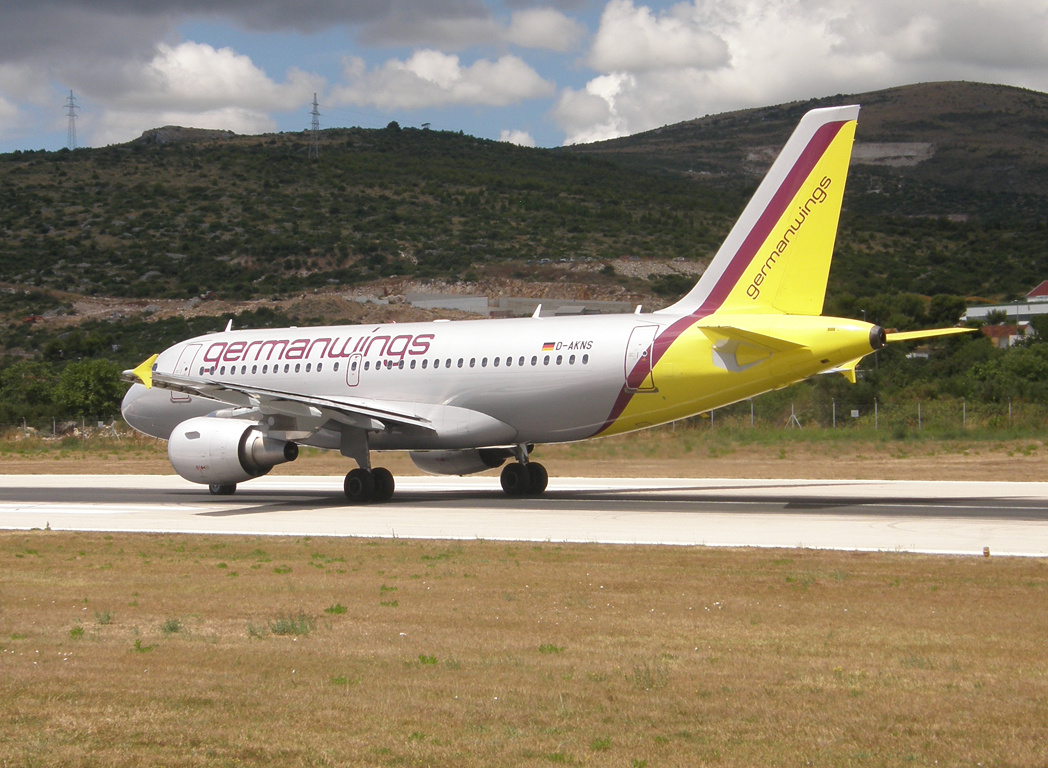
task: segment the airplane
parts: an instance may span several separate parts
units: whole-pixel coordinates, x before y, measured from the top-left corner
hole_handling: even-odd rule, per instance
[[[531,318],[251,330],[231,328],[178,343],[123,374],[133,384],[122,401],[122,417],[136,430],[168,441],[168,457],[178,474],[220,496],[234,493],[238,485],[297,457],[299,444],[339,451],[357,464],[344,478],[344,494],[350,503],[384,502],[393,496],[396,480],[386,468],[371,466],[371,451],[408,451],[413,462],[427,473],[464,475],[502,467],[500,484],[508,495],[539,495],[547,489],[548,471],[529,457],[535,445],[576,441],[639,430],[709,411],[824,373],[841,372],[854,384],[858,361],[889,343],[967,332],[962,327],[887,334],[878,324],[821,315],[859,109],[855,105],[811,110],[805,114],[696,285],[678,302],[652,313],[542,318],[539,309]]]

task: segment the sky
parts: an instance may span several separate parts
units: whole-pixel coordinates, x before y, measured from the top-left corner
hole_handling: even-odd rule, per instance
[[[77,145],[97,147],[129,141],[148,129],[168,125],[226,129],[247,134],[307,129],[315,92],[323,127],[423,125],[531,146],[547,147],[613,138],[724,111],[928,81],[961,80],[1000,83],[1048,91],[1048,5],[1042,0],[695,0],[673,3],[630,0],[33,0],[0,0],[0,150],[59,149],[67,144],[69,91],[75,95]]]

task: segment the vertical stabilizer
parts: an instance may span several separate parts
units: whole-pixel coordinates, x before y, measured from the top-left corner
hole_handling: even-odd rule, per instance
[[[680,301],[660,312],[669,314],[706,316],[715,312],[815,315],[821,314],[859,109],[858,105],[818,109],[805,114],[697,285]]]

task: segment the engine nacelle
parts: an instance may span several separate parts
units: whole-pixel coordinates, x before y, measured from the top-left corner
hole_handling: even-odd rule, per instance
[[[190,418],[177,425],[171,434],[168,443],[169,460],[178,474],[191,482],[210,485],[230,485],[264,475],[278,464],[293,461],[298,457],[298,446],[294,442],[278,440],[267,436],[257,424],[234,419],[207,417]]]
[[[438,475],[465,475],[481,472],[501,466],[513,453],[508,449],[486,449],[443,450],[410,452],[410,458],[417,467],[426,473]]]

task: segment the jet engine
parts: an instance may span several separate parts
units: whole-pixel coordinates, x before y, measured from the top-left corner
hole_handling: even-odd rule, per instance
[[[298,444],[268,437],[258,424],[239,420],[210,417],[195,417],[182,422],[172,431],[168,444],[168,453],[171,464],[178,474],[191,482],[219,486],[228,486],[267,474],[275,465],[295,460],[298,456]]]
[[[501,466],[513,453],[507,449],[489,448],[485,449],[443,450],[410,452],[410,458],[418,468],[427,473],[438,475],[465,475],[481,472]]]

